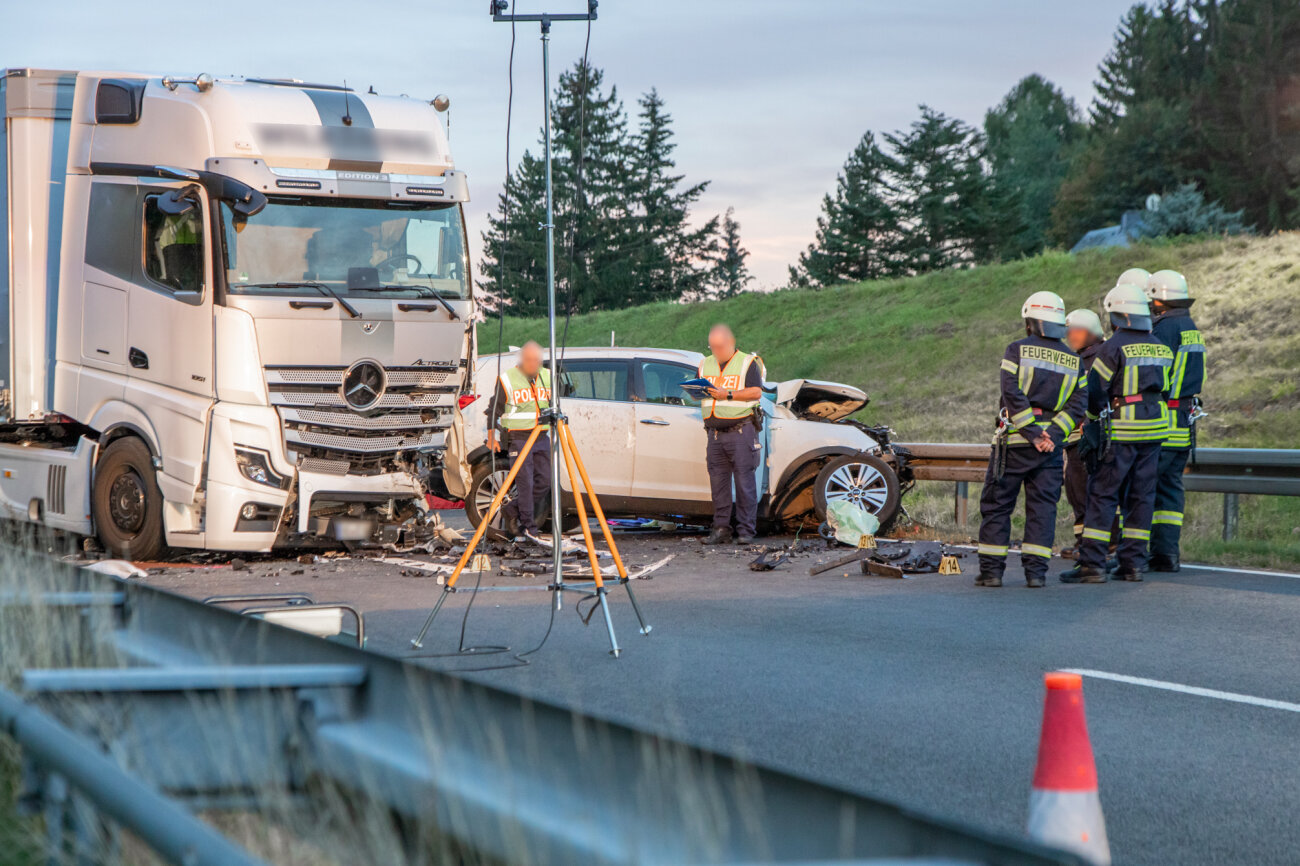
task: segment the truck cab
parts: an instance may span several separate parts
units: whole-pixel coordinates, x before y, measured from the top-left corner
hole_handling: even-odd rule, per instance
[[[1,90],[6,118],[4,191],[11,204],[4,256],[10,342],[2,377],[8,417],[0,429],[0,504],[8,514],[99,537],[114,554],[149,559],[165,546],[251,552],[328,542],[412,543],[431,527],[424,496],[427,476],[440,468],[445,432],[456,416],[472,354],[474,305],[462,208],[469,195],[465,176],[455,168],[437,110],[429,102],[285,80],[152,77],[134,74],[21,70],[6,72]]]

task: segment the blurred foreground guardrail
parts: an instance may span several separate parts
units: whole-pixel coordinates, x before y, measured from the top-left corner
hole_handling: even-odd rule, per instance
[[[1185,489],[1190,492],[1222,493],[1224,497],[1223,536],[1225,541],[1234,538],[1237,523],[1239,494],[1300,496],[1300,449],[1197,448],[1194,463],[1189,463],[1184,477]],[[968,444],[919,443],[901,445],[912,454],[909,463],[917,480],[956,482],[955,519],[963,525],[968,517],[968,486],[970,482],[983,482],[990,454],[990,445]]]
[[[32,559],[50,572],[32,592],[9,594],[0,605],[0,618],[24,618],[37,635],[70,627],[69,645],[102,648],[79,662],[23,673],[21,699],[0,691],[0,730],[22,745],[27,766],[23,802],[51,816],[50,847],[83,851],[81,862],[115,862],[115,855],[89,848],[106,823],[129,829],[172,863],[248,863],[181,807],[258,814],[286,798],[318,813],[324,791],[348,808],[336,821],[352,832],[351,816],[381,810],[409,843],[403,855],[365,862],[430,863],[454,859],[426,840],[449,839],[474,862],[552,864],[718,864],[795,862],[920,864],[1083,865],[1079,858],[1026,841],[911,812],[892,803],[804,779],[399,659],[331,642],[148,586]]]

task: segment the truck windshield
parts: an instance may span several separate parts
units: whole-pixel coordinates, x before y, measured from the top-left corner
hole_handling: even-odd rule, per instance
[[[463,226],[458,204],[432,205],[366,201],[273,197],[262,211],[244,221],[223,203],[222,214],[228,291],[234,294],[294,295],[318,294],[317,285],[346,297],[466,297],[467,287]]]

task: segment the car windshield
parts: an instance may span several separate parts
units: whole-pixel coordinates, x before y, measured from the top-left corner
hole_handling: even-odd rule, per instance
[[[262,211],[244,221],[227,206],[222,207],[228,291],[234,294],[302,295],[318,293],[318,286],[347,297],[466,297],[467,282],[464,236],[460,207],[455,204],[426,205],[358,200],[328,200],[273,197]]]

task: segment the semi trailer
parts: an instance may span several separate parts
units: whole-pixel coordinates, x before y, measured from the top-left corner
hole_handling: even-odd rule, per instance
[[[433,521],[425,503],[426,484],[441,468],[444,440],[469,386],[474,304],[462,207],[468,196],[466,176],[456,169],[438,112],[446,104],[290,80],[185,78],[114,72],[11,69],[0,75],[0,317],[0,516],[97,538],[115,555],[148,560],[169,547],[248,552],[343,541],[402,545],[427,534]]]

